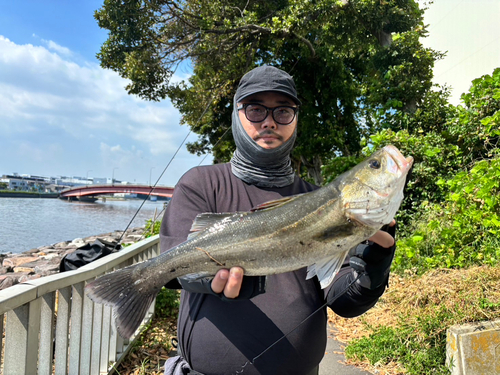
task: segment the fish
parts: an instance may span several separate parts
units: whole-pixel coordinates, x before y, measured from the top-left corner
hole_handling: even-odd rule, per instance
[[[137,329],[158,292],[170,281],[177,278],[184,278],[190,281],[215,275],[220,268],[242,267],[246,276],[263,276],[287,272],[307,267],[307,279],[317,277],[323,289],[330,284],[344,261],[350,249],[374,235],[382,226],[391,223],[403,199],[403,191],[408,173],[413,163],[411,156],[405,158],[395,146],[389,145],[376,151],[369,157],[325,186],[313,191],[264,203],[247,212],[219,213],[203,213],[197,216],[193,223],[190,234],[186,241],[149,260],[100,276],[86,285],[85,292],[92,301],[113,307],[113,314],[118,332],[124,338],[130,338]]]

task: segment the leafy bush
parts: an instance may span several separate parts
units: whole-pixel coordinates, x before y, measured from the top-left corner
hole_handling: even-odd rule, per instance
[[[474,264],[482,264],[497,265],[500,260],[500,218],[499,214],[500,204],[500,156],[494,159],[478,161],[469,172],[462,171],[449,180],[439,179],[436,184],[446,187],[449,191],[445,202],[431,205],[427,214],[414,234],[398,242],[398,250],[394,262],[395,267],[401,270],[416,267],[421,271],[429,268],[444,267],[464,268]]]
[[[146,222],[144,233],[144,237],[147,238],[157,234],[159,234],[161,226],[161,220],[157,220],[149,219]]]
[[[179,301],[180,294],[179,290],[173,290],[163,287],[156,297],[155,312],[159,318],[163,318],[161,317],[177,316],[179,307]]]

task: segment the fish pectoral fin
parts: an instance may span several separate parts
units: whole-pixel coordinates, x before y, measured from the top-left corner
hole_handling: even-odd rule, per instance
[[[348,251],[344,251],[336,254],[331,257],[323,259],[311,265],[307,269],[307,275],[306,279],[310,279],[317,275],[318,278],[322,289],[323,289],[330,285],[336,275],[340,269],[347,255]]]
[[[259,211],[264,210],[275,208],[283,205],[295,199],[304,194],[296,194],[298,195],[294,195],[285,197],[278,199],[265,202],[251,209],[251,212]]]
[[[194,221],[190,230],[192,232],[188,237],[189,239],[196,236],[199,232],[203,230],[217,222],[219,222],[225,219],[232,217],[232,216],[244,214],[244,212],[235,212],[231,213],[202,213],[196,216]]]

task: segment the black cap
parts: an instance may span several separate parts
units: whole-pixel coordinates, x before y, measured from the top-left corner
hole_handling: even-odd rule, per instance
[[[265,65],[255,68],[244,75],[241,79],[237,90],[235,96],[237,102],[246,97],[260,92],[271,91],[281,93],[286,95],[293,99],[296,104],[300,105],[301,103],[297,96],[296,88],[292,77],[284,71],[275,67]]]

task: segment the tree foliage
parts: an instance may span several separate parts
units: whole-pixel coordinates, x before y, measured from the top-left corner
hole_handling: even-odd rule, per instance
[[[126,90],[143,98],[159,100],[169,97],[182,114],[182,121],[201,137],[188,147],[194,153],[213,152],[216,162],[227,161],[234,148],[231,137],[220,139],[230,127],[231,101],[240,77],[253,67],[264,64],[278,66],[294,76],[303,105],[300,114],[298,143],[293,155],[296,167],[304,166],[313,171],[317,180],[323,159],[341,155],[349,157],[360,152],[360,139],[374,130],[379,130],[386,116],[394,112],[415,110],[430,87],[434,60],[440,56],[436,52],[422,47],[418,39],[425,34],[422,18],[423,12],[414,0],[255,0],[179,0],[105,0],[104,5],[95,15],[100,27],[109,30],[109,36],[98,55],[103,67],[113,69],[131,81]],[[178,67],[187,62],[191,64],[193,73],[187,82],[173,83],[170,79]]]
[[[446,103],[445,90],[428,92],[427,111],[417,111],[413,114],[395,115],[391,120],[405,125],[407,130],[394,131],[387,129],[371,136],[364,151],[368,155],[373,150],[390,143],[395,144],[406,155],[411,154],[415,159],[414,167],[406,192],[406,198],[398,215],[402,237],[398,244],[398,250],[394,262],[395,267],[400,270],[415,268],[421,272],[425,269],[439,267],[467,267],[474,264],[498,265],[500,258],[500,153],[499,145],[500,127],[500,69],[496,69],[492,75],[485,75],[473,81],[469,92],[462,95],[462,105],[456,107]]]

